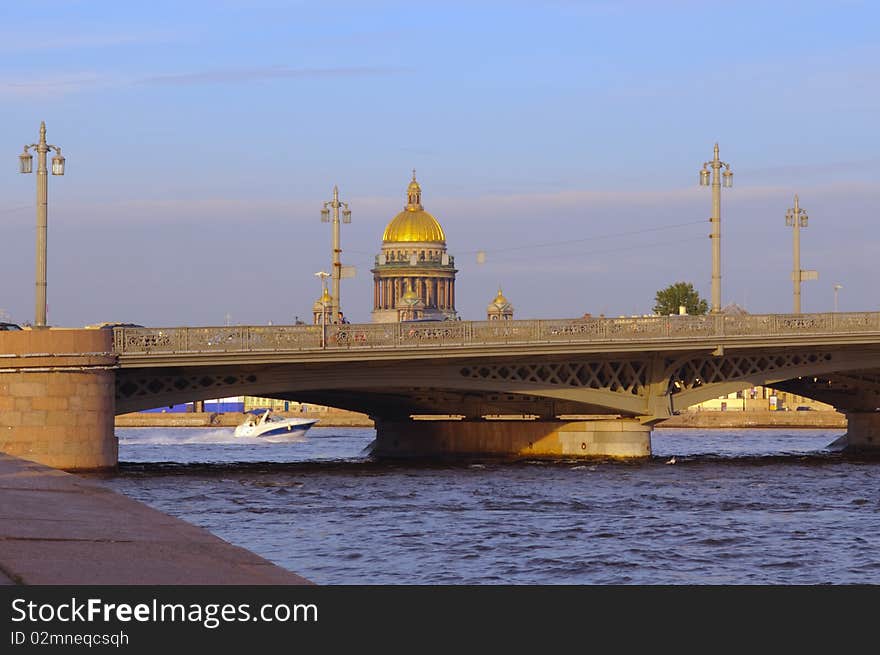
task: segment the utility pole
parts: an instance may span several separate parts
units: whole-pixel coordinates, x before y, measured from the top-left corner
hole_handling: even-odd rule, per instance
[[[793,313],[797,314],[801,313],[801,281],[812,280],[818,279],[818,271],[800,270],[800,228],[808,226],[808,216],[805,210],[800,207],[797,193],[794,197],[794,207],[787,210],[786,215],[786,225],[793,228],[793,266],[791,275],[793,284]]]
[[[714,157],[712,161],[704,162],[700,175],[700,186],[710,186],[710,175],[711,177],[712,201],[712,214],[710,218],[712,225],[712,232],[710,236],[712,245],[711,313],[720,313],[721,304],[720,227],[720,207],[722,179],[724,187],[731,188],[733,174],[730,170],[730,165],[720,160],[718,142],[714,147]],[[722,174],[721,167],[725,169]],[[710,171],[707,167],[712,167]]]
[[[332,267],[331,271],[332,287],[332,298],[331,321],[337,321],[341,305],[340,296],[340,281],[343,276],[343,269],[340,258],[341,254],[340,239],[340,228],[339,209],[343,208],[343,215],[342,222],[351,223],[351,212],[347,203],[339,200],[338,186],[333,186],[333,200],[324,202],[321,217],[322,222],[330,222],[330,210],[333,209],[332,218]]]

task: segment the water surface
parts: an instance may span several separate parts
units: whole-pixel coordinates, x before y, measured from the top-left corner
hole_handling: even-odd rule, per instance
[[[297,443],[271,444],[233,438],[231,428],[119,428],[121,471],[103,481],[114,489],[195,524],[321,584],[880,584],[880,459],[845,456],[825,449],[842,430],[655,430],[652,458],[636,462],[603,460],[511,461],[480,459],[450,463],[373,461],[365,451],[376,434],[370,428],[313,428]]]

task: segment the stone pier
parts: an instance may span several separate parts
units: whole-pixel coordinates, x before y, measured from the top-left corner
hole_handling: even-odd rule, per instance
[[[847,411],[846,415],[847,421],[847,432],[831,445],[836,449],[844,449],[854,451],[870,451],[880,452],[880,412],[872,411]]]
[[[534,420],[392,420],[376,419],[377,436],[372,454],[382,457],[479,456],[546,458],[571,457],[599,457],[632,458],[649,457],[651,453],[651,427],[633,419],[558,421]]]
[[[115,467],[118,462],[118,447],[114,432],[116,355],[112,352],[112,330],[72,329],[51,328],[0,332],[0,452],[68,471],[100,470]]]

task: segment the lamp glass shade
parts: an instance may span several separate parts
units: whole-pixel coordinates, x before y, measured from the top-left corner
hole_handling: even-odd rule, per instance
[[[58,176],[64,175],[65,169],[65,159],[62,155],[58,154],[52,158],[52,174]]]
[[[723,174],[723,183],[724,187],[728,188],[732,187],[732,183],[733,173],[729,171],[725,171]]]
[[[330,213],[329,209],[325,208],[321,210],[321,221],[324,222],[329,222],[330,218]]]
[[[709,186],[709,178],[710,172],[706,169],[702,169],[700,172],[700,186]]]
[[[23,174],[32,173],[33,157],[29,152],[25,152],[19,155],[19,172]]]
[[[343,212],[343,223],[351,223],[351,211],[348,209],[344,209]]]

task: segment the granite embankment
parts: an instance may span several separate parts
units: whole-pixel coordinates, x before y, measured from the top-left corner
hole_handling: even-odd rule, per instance
[[[141,413],[132,413],[116,416],[115,423],[116,428],[143,427],[235,427],[243,422],[247,414],[239,412],[217,413],[205,412],[201,413],[163,412],[145,412]],[[320,420],[314,425],[322,427],[373,427],[373,422],[367,415],[341,410],[327,412],[274,412],[275,416],[284,417],[311,418]]]
[[[780,428],[845,429],[847,425],[845,415],[832,411],[768,411],[712,411],[684,412],[657,424],[655,428],[696,428],[705,429]],[[116,417],[116,427],[234,427],[241,423],[245,415],[241,413],[152,413],[125,414]],[[373,427],[373,423],[367,415],[340,410],[323,412],[305,413],[277,413],[281,416],[292,416],[320,419],[315,427]]]
[[[51,585],[292,585],[313,584],[306,579],[244,549],[226,542],[208,531],[162,513],[105,487],[97,481],[0,453],[0,584]]]
[[[747,428],[794,428],[817,429],[846,429],[847,423],[845,415],[834,411],[756,411],[705,411],[683,412],[657,424],[656,428],[742,429]]]

